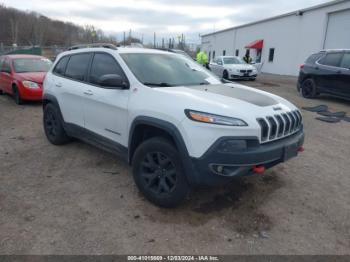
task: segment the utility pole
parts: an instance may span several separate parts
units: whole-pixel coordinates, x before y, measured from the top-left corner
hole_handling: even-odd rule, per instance
[[[156,33],[154,31],[154,48],[156,48]]]

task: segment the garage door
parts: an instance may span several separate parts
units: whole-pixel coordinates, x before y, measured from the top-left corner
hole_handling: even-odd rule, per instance
[[[327,49],[337,49],[350,48],[350,9],[348,10],[342,11],[334,13],[329,14],[329,18],[328,23],[325,44],[324,48]]]

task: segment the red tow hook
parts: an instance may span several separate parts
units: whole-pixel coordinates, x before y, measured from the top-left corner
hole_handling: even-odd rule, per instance
[[[265,171],[265,167],[261,165],[257,166],[254,166],[252,170],[255,174],[263,174]]]
[[[298,152],[302,153],[303,152],[305,151],[304,147],[302,145],[300,148],[299,146]]]

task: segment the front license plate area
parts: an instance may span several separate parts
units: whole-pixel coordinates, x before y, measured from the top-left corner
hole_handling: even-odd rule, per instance
[[[298,152],[298,148],[297,144],[293,144],[285,146],[284,151],[284,155],[283,160],[286,161],[292,158],[297,156]]]

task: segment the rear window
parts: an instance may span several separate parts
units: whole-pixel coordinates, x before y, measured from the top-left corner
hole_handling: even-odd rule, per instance
[[[79,81],[84,81],[88,66],[91,55],[92,54],[79,54],[75,55],[72,55],[69,60],[65,73],[65,76]]]
[[[326,56],[319,61],[320,64],[330,66],[339,67],[341,60],[343,56],[343,53],[328,53]]]
[[[313,54],[309,57],[307,59],[305,63],[308,64],[313,64],[325,54],[323,53],[316,53],[318,54]]]

